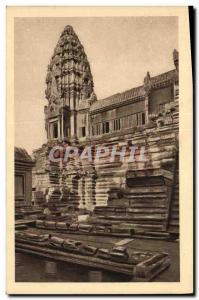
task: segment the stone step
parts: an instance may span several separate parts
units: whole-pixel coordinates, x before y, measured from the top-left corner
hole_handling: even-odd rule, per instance
[[[125,195],[125,197],[123,198],[127,199],[131,199],[132,201],[136,200],[141,202],[146,201],[157,201],[155,200],[166,201],[164,200],[168,198],[167,197],[165,194],[164,197],[159,197],[159,195],[157,195],[153,197],[148,197],[148,195],[145,197],[141,197],[133,195]]]
[[[144,202],[140,203],[140,202],[138,203],[132,203],[131,206],[133,208],[147,208],[145,209],[151,208],[164,209],[166,208],[166,204],[162,203],[164,204],[153,202],[149,202],[149,203]]]
[[[107,219],[127,221],[139,222],[146,223],[154,222],[154,225],[157,221],[158,223],[164,221],[165,221],[166,218],[165,215],[161,214],[145,215],[147,214],[139,215],[135,214],[130,216],[117,216],[114,214],[115,215],[103,216],[99,216],[100,219]]]
[[[144,204],[142,205],[148,204],[148,206],[152,206],[152,207],[160,204],[161,205],[166,205],[166,199],[160,199],[156,198],[158,199],[152,199],[154,200],[148,199],[143,199],[141,202],[140,199],[132,199],[128,200],[130,201],[130,206],[133,206],[139,204]]]
[[[163,228],[165,223],[166,223],[166,220],[162,221],[161,219],[161,221],[145,220],[146,221],[141,220],[127,219],[116,219],[108,218],[108,217],[106,218],[100,219],[104,221],[102,222],[106,222],[113,223],[114,222],[118,224],[123,223],[128,224],[134,227],[135,226],[147,226],[151,228],[154,226],[156,226],[160,228]]]
[[[166,196],[165,193],[154,193],[140,194],[130,193],[125,193],[124,195],[126,199],[126,197],[130,198],[134,199],[132,198],[139,199],[137,198],[145,200],[147,198],[153,199],[154,198],[164,198],[165,200]]]
[[[145,214],[149,213],[153,214],[157,213],[161,214],[165,214],[166,212],[165,208],[162,209],[158,208],[149,208],[144,207],[140,208],[131,208],[131,211],[129,211],[128,209],[127,214],[137,213],[138,214],[147,213]]]
[[[163,226],[158,224],[133,224],[135,225],[134,227],[136,228],[145,229],[152,230],[150,229],[154,230],[158,230],[158,231],[162,230]]]
[[[139,187],[135,187],[129,188],[129,187],[125,189],[125,194],[140,194],[153,193],[151,194],[158,193],[162,193],[167,192],[167,187],[165,186],[158,186],[146,187],[143,186]]]

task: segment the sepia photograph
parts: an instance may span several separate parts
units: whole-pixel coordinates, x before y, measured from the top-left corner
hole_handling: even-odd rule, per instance
[[[181,191],[181,175],[184,183],[184,165],[180,163],[183,153],[181,139],[185,142],[180,125],[185,106],[181,104],[187,101],[187,119],[192,104],[191,87],[188,91],[188,96],[184,98],[185,87],[181,88],[180,72],[185,66],[179,31],[182,26],[181,12],[187,15],[185,7],[180,11],[170,8],[168,15],[166,9],[147,14],[147,9],[140,9],[137,14],[107,14],[101,11],[101,15],[69,13],[59,15],[45,14],[45,6],[41,14],[28,16],[22,12],[12,18],[13,87],[12,92],[13,102],[12,111],[13,147],[10,152],[13,157],[13,180],[11,206],[13,210],[13,221],[10,228],[13,247],[13,263],[12,276],[14,284],[24,284],[26,292],[32,284],[70,284],[99,284],[112,283],[112,289],[119,284],[127,284],[132,293],[134,285],[148,282],[150,287],[163,283],[168,285],[164,293],[170,293],[169,283],[180,284],[183,279],[181,264],[186,257],[182,256],[183,247],[181,223],[184,203]],[[192,206],[186,206],[184,212],[192,214]],[[191,81],[191,67],[187,75],[187,83]],[[191,127],[187,127],[187,136],[191,139]],[[190,217],[187,221],[187,231],[190,223],[194,221]],[[47,289],[41,293],[49,294]],[[192,203],[191,191],[189,201]],[[71,293],[76,294],[75,287]],[[186,139],[188,146],[191,140]],[[100,293],[111,293],[103,290]]]

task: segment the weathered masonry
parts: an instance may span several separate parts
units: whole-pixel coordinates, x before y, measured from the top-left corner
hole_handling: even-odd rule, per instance
[[[174,69],[162,74],[152,77],[148,71],[141,86],[98,100],[95,93],[91,69],[83,47],[71,26],[66,26],[56,46],[48,68],[46,80],[46,96],[48,104],[45,108],[45,125],[47,136],[47,143],[40,148],[34,151],[36,165],[33,172],[34,176],[34,189],[33,198],[37,206],[46,203],[53,203],[58,206],[73,206],[80,209],[94,210],[94,214],[109,220],[121,220],[140,228],[146,228],[156,230],[166,230],[178,232],[178,213],[179,209],[178,190],[178,140],[179,122],[178,53],[175,49],[173,53]],[[76,145],[80,150],[87,145],[94,148],[99,145],[109,147],[109,148],[135,145],[139,148],[144,147],[147,159],[143,162],[137,159],[133,161],[123,160],[116,159],[112,163],[107,156],[99,161],[71,159],[65,163],[56,163],[49,160],[49,152],[53,146],[64,142],[72,145]]]
[[[17,208],[27,206],[31,206],[32,196],[32,169],[34,165],[33,161],[26,151],[26,150],[21,148],[15,147],[15,207]]]

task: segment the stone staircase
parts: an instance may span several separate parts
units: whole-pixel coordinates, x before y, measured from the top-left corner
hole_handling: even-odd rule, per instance
[[[177,164],[174,183],[174,185],[171,199],[170,212],[169,217],[168,230],[169,232],[178,234],[179,232],[179,170],[178,161]]]
[[[164,179],[160,176],[152,178],[147,182],[147,178],[137,178],[131,181],[130,186],[127,186],[123,191],[119,190],[113,190],[109,195],[108,206],[95,207],[94,214],[105,221],[108,221],[131,224],[136,229],[142,229],[145,231],[151,231],[155,232],[159,231],[172,233],[175,234],[179,234],[179,172],[178,161],[177,159],[174,181],[172,185],[171,197],[169,201],[169,188]]]
[[[152,230],[164,230],[166,222],[167,216],[167,186],[156,185],[151,187],[139,187],[127,188],[125,191],[124,196],[129,202],[129,207],[127,210],[127,216],[131,217],[131,221],[135,226],[137,228],[144,228]]]
[[[95,215],[107,221],[114,221],[131,224],[134,228],[139,229],[154,231],[165,231],[167,226],[168,218],[168,188],[165,184],[163,179],[160,175],[160,177],[149,178],[147,185],[147,178],[139,178],[139,180],[136,179],[131,182],[131,186],[127,186],[126,188],[119,192],[115,191],[109,194],[108,206],[96,207],[94,211]],[[116,197],[118,193],[121,193],[120,197]]]

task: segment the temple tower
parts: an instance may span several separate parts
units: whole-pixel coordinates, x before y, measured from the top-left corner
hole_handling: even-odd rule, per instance
[[[78,136],[77,119],[77,109],[79,105],[88,99],[93,96],[93,80],[88,60],[83,47],[74,31],[72,26],[66,26],[59,39],[49,64],[47,73],[46,82],[47,87],[45,92],[48,104],[45,108],[45,126],[46,128],[48,141],[60,139],[64,139],[72,141],[76,141]],[[85,127],[85,132],[89,132],[88,131]]]

